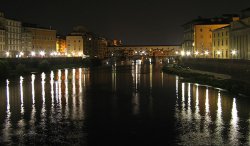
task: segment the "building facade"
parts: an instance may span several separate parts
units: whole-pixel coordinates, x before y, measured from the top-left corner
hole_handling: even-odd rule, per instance
[[[71,33],[70,35],[66,36],[66,44],[67,50],[66,48],[67,52],[66,50],[68,56],[83,56],[84,46],[84,40],[82,35],[77,33]]]
[[[33,27],[29,26],[25,26],[24,28],[31,33],[32,37],[32,52],[34,52],[38,53],[42,51],[44,51],[48,56],[51,52],[55,52],[56,50],[56,30],[49,29],[45,28],[41,28],[34,26]]]
[[[195,25],[194,30],[194,49],[193,51],[196,57],[203,57],[212,58],[212,50],[213,52],[212,45],[212,31],[216,29],[224,27],[230,25],[228,24],[198,24],[200,25]]]
[[[32,33],[24,28],[22,28],[21,43],[21,51],[23,51],[24,55],[27,56],[31,55],[30,53],[32,50]]]
[[[56,51],[61,54],[65,54],[66,52],[66,38],[62,36],[57,36],[56,47]]]
[[[231,24],[230,41],[230,46],[232,50],[236,53],[234,58],[243,59],[250,59],[250,7],[249,9],[243,10],[242,18],[238,21],[233,21]]]
[[[223,28],[216,29],[212,31],[212,42],[213,46],[212,49],[212,56],[213,58],[228,59],[232,57],[232,52],[230,48],[230,26],[225,26],[227,27],[221,27]]]
[[[20,21],[13,20],[9,19],[6,19],[5,30],[6,30],[5,35],[6,33],[6,43],[5,48],[6,46],[6,51],[10,52],[10,55],[13,57],[17,57],[21,54],[18,53],[21,51],[21,31],[22,25]]]

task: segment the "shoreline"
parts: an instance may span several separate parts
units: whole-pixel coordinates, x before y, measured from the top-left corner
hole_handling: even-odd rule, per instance
[[[163,66],[162,71],[165,73],[176,75],[182,77],[181,80],[183,82],[188,82],[195,83],[212,86],[217,88],[221,88],[224,89],[233,94],[250,97],[250,93],[249,88],[250,90],[250,84],[249,82],[245,82],[231,78],[231,76],[226,74],[219,74],[212,72],[207,72],[198,70],[194,70],[189,68],[185,68],[177,65],[171,65],[169,66]]]

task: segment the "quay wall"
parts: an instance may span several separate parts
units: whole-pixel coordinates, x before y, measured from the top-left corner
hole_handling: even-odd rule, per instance
[[[250,60],[231,59],[217,59],[199,58],[181,58],[180,60],[180,64],[191,68],[194,69],[212,72],[220,73],[224,74],[228,74],[232,76],[233,78],[238,79],[244,80],[246,79],[250,79]]]

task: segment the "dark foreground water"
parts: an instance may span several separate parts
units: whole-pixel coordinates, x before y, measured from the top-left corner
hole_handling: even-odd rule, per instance
[[[222,90],[196,84],[180,82],[178,77],[161,73],[161,66],[153,65],[133,65],[124,67],[105,67],[93,69],[78,68],[76,69],[64,69],[50,72],[50,73],[35,74],[15,79],[7,80],[0,85],[0,145],[9,144],[9,145],[22,144],[51,145],[92,145],[96,146],[109,145],[113,145],[117,146],[122,145],[177,145],[250,145],[250,100],[246,98],[233,96]]]

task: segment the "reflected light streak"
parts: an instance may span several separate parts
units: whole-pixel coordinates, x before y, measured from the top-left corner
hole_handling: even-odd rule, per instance
[[[239,145],[239,137],[238,120],[239,122],[237,107],[236,102],[236,98],[233,98],[233,102],[231,116],[231,123],[229,124],[231,124],[230,128],[231,126],[230,131],[230,140],[231,140],[230,144],[233,145]]]
[[[31,78],[32,82],[31,80],[32,92],[32,103],[35,104],[35,89],[34,85],[35,79],[35,75],[33,74],[32,73]]]
[[[116,66],[112,65],[112,86],[113,92],[116,92]]]
[[[179,94],[179,90],[178,92],[179,88],[179,78],[180,77],[176,76],[176,95],[178,100]]]
[[[43,103],[42,103],[41,118],[41,124],[42,128],[45,128],[45,123],[46,125],[45,118],[45,111],[46,113],[45,106],[45,83],[46,75],[47,74],[43,73],[41,75],[42,82],[41,80],[42,88],[42,99]]]
[[[7,141],[10,140],[10,136],[11,126],[12,126],[10,120],[11,115],[10,106],[10,101],[9,86],[9,80],[6,80],[6,97],[7,103],[6,118],[4,124],[4,128],[2,134],[3,132],[3,141]]]
[[[163,71],[162,73],[161,71],[161,76],[162,86],[163,88],[164,76]]]
[[[76,117],[76,90],[75,77],[76,71],[74,68],[72,71],[72,96],[73,100],[72,105],[73,110],[72,117],[74,120]]]
[[[199,86],[200,85],[196,84],[196,97],[195,104],[196,102],[195,107],[195,116],[194,114],[195,118],[195,119],[200,120],[200,115],[199,111],[200,113],[199,104]],[[195,125],[198,127],[199,127],[199,125]]]
[[[150,88],[152,91],[152,72],[153,74],[152,64],[150,64]]]
[[[83,110],[83,100],[82,85],[82,68],[79,68],[79,119],[83,119],[84,115]]]
[[[25,114],[24,113],[24,107],[23,94],[23,78],[24,77],[20,76],[20,90],[21,104],[21,115]]]
[[[69,114],[69,110],[68,97],[68,69],[65,69],[65,96],[66,102],[65,100],[66,104],[65,102],[66,106],[65,104],[66,108],[65,117],[68,118]]]
[[[182,100],[183,106],[184,106],[185,98],[185,83],[182,83]],[[183,107],[183,108],[184,108],[184,107]]]
[[[61,87],[61,79],[62,75],[61,70],[58,70],[58,100],[60,108],[61,110],[61,103],[62,97],[61,92],[62,94]]]
[[[205,105],[206,109],[206,113],[209,113],[209,100],[208,87],[206,90],[206,100]]]
[[[218,138],[217,140],[219,144],[223,142],[221,134],[222,134],[222,129],[223,131],[222,127],[223,123],[222,118],[222,111],[221,98],[221,94],[219,89],[218,94],[218,96],[217,109],[218,107],[217,111],[217,115],[216,126],[217,126],[216,130],[216,134]]]
[[[50,77],[51,81],[50,79],[51,91],[51,93],[52,105],[51,104],[52,108],[53,111],[54,107],[54,73],[55,72],[51,71]]]
[[[32,106],[31,117],[29,122],[30,126],[30,133],[34,133],[35,129],[35,115],[36,111],[35,106],[35,89],[34,85],[35,81],[35,76],[33,73],[31,76],[31,80],[32,94]]]

